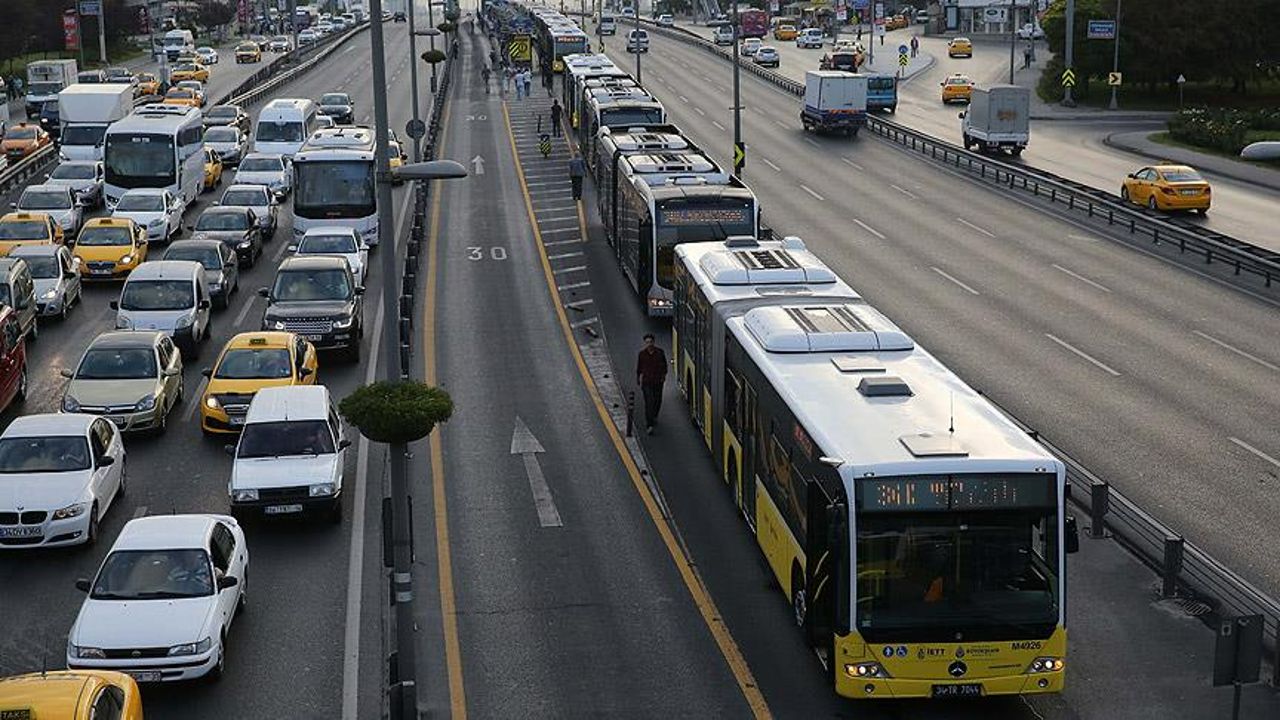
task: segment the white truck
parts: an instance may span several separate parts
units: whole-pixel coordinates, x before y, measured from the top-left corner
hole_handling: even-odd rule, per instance
[[[976,148],[985,151],[1006,150],[1014,156],[1020,155],[1029,143],[1030,129],[1030,88],[1008,85],[995,85],[987,88],[973,88],[968,109],[960,114],[962,139],[965,149]]]
[[[184,55],[194,54],[195,50],[194,36],[190,30],[182,29],[176,29],[166,32],[163,38],[163,47],[169,62],[176,61],[179,56]]]
[[[44,103],[56,101],[59,92],[76,82],[78,68],[76,60],[72,59],[34,61],[28,64],[25,105],[26,113],[29,119],[36,120]]]
[[[133,88],[129,85],[95,84],[73,84],[58,94],[59,118],[61,128],[60,141],[60,157],[65,160],[77,160],[96,161],[103,159],[103,139],[108,126],[128,115],[133,110]]]
[[[848,136],[856,136],[861,127],[866,124],[868,76],[834,70],[810,70],[805,73],[806,84],[803,110],[799,115],[805,131],[821,131],[842,132]]]

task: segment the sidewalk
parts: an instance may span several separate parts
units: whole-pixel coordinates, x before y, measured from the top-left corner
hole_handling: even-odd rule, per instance
[[[915,58],[908,55],[908,65],[902,68],[899,64],[898,45],[910,43],[894,42],[891,38],[882,46],[877,42],[874,49],[874,58],[870,59],[864,66],[863,71],[869,71],[881,74],[896,74],[901,69],[900,81],[905,81],[929,69],[935,62],[934,57],[921,48]],[[842,34],[842,38],[847,36]]]
[[[1023,66],[1021,49],[1017,52],[1014,79],[1015,84],[1031,88],[1031,119],[1036,120],[1063,121],[1165,121],[1172,113],[1165,111],[1116,110],[1112,111],[1104,108],[1080,106],[1076,107],[1067,107],[1057,103],[1049,103],[1040,98],[1036,89],[1045,66],[1053,56],[1044,41],[1036,41],[1035,59],[1028,68]]]
[[[1159,144],[1149,139],[1150,130],[1111,133],[1102,140],[1106,145],[1154,159],[1189,164],[1200,170],[1275,190],[1280,192],[1280,169],[1272,169],[1247,162],[1173,146]]]

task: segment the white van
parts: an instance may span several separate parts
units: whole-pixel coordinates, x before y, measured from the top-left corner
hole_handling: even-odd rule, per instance
[[[713,31],[713,42],[717,45],[732,45],[735,41],[735,30],[734,26],[728,23],[724,23],[716,26]]]
[[[628,32],[627,51],[635,53],[647,53],[649,49],[649,38],[647,30],[641,29],[638,30],[634,29]]]
[[[250,403],[238,443],[224,447],[234,460],[228,488],[233,516],[243,518],[250,514],[274,515],[300,515],[307,512],[319,513],[332,522],[340,522],[342,515],[342,494],[346,451],[351,442],[346,438],[341,418],[333,407],[329,391],[324,385],[266,387],[258,391]]]
[[[194,54],[195,50],[194,36],[190,30],[182,29],[174,29],[165,33],[162,43],[165,54],[170,61],[176,61],[179,56]]]
[[[598,27],[598,33],[601,35],[616,35],[617,27],[615,17],[611,15],[603,15],[600,19]]]
[[[282,98],[270,101],[259,113],[253,141],[254,152],[268,154],[279,154],[290,158],[299,151],[305,142],[320,125],[316,103],[308,99]]]
[[[211,301],[203,267],[199,262],[180,260],[145,261],[136,267],[127,277],[118,300],[111,301],[110,307],[117,312],[115,329],[160,331],[170,336],[186,357],[197,356],[201,345],[209,337]]]

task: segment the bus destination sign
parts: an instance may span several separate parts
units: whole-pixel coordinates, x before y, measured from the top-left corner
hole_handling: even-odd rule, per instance
[[[1024,508],[1044,508],[1056,506],[1055,474],[1045,473],[1030,475],[970,475],[870,478],[858,479],[858,508],[864,512],[955,511]]]

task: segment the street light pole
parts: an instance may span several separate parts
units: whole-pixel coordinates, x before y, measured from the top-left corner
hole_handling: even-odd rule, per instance
[[[739,12],[738,0],[733,0],[732,4],[734,36],[733,71],[733,112],[734,142],[732,154],[735,174],[741,175],[745,165],[745,152],[742,148],[740,113],[741,108],[740,91],[740,67],[739,62],[740,54],[741,26]],[[743,153],[743,162],[738,161],[739,153]]]
[[[1113,73],[1119,73],[1118,65],[1120,49],[1119,45],[1120,39],[1120,28],[1122,0],[1116,0],[1116,9],[1114,39]],[[1114,110],[1118,109],[1117,92],[1118,86],[1113,84],[1111,90],[1109,109]]]
[[[1016,0],[1010,0],[1008,23],[1010,27],[1009,69],[1009,84],[1014,84],[1015,65],[1016,33]]]
[[[1066,70],[1071,70],[1073,66],[1074,38],[1075,0],[1067,0],[1065,15],[1065,52],[1064,61]],[[1064,85],[1064,93],[1062,104],[1068,107],[1075,107],[1072,84]]]
[[[432,72],[430,86],[433,97],[437,91],[437,63],[432,63]],[[434,0],[427,0],[428,22],[432,29],[436,28],[433,17],[433,8]],[[434,33],[429,36],[429,49],[433,51],[436,50]],[[410,12],[412,12],[412,5],[415,0],[407,0],[410,6]]]
[[[411,86],[412,118],[416,126],[421,122],[420,115],[419,86],[417,71],[417,65],[419,58],[416,49],[415,18],[414,11],[416,0],[406,0],[409,36]],[[413,137],[414,162],[421,162],[422,158],[421,151],[421,139],[416,133]]]
[[[636,43],[635,47],[636,67],[636,81],[638,85],[642,82],[641,70],[641,57],[639,37],[640,23],[640,17],[639,0],[634,0],[632,4]],[[627,45],[630,46],[630,41]]]

